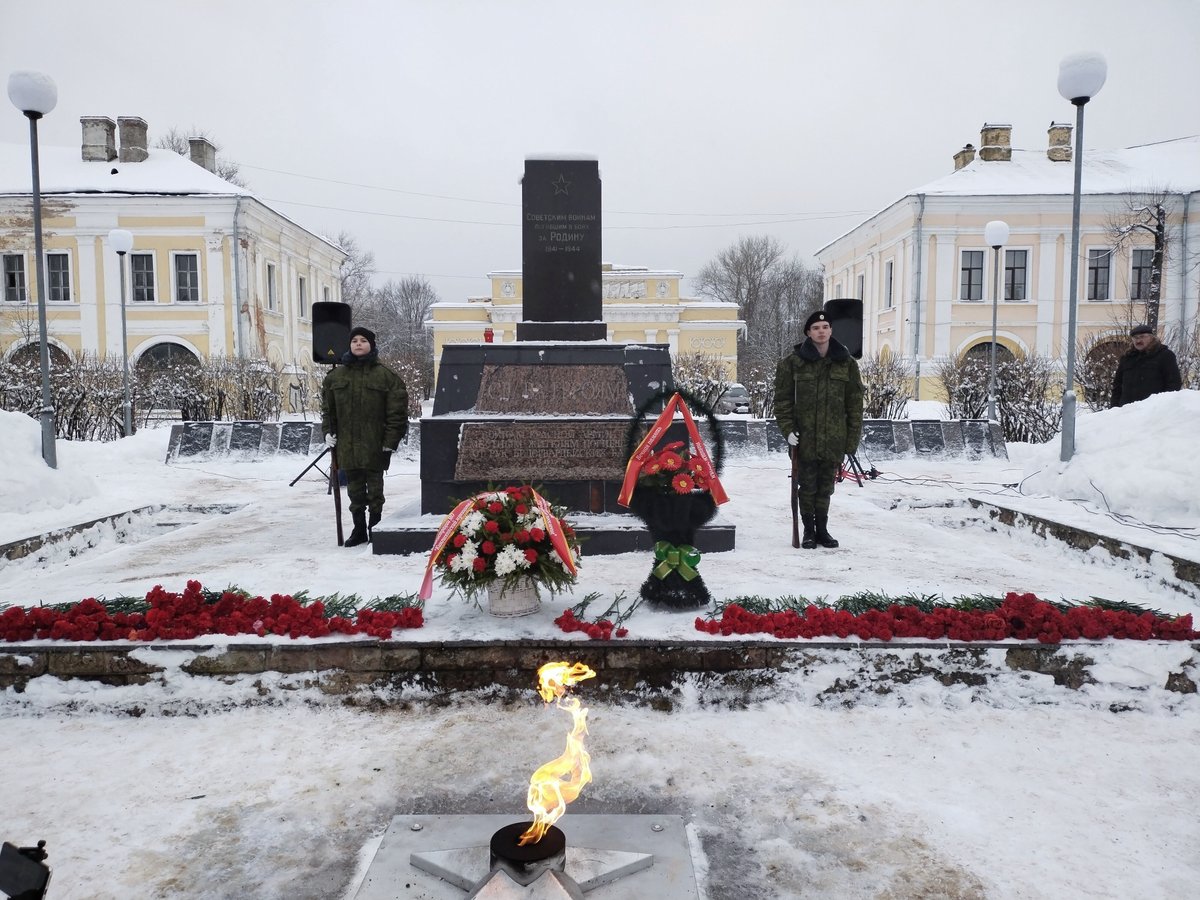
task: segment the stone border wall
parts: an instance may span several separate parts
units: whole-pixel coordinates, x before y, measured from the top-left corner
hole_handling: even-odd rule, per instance
[[[1007,459],[1007,450],[999,425],[982,420],[910,420],[866,419],[859,451],[865,461],[929,457],[944,458],[949,457],[973,459],[992,458]],[[787,446],[773,420],[761,419],[721,418],[719,425],[727,450],[757,453],[786,452]],[[702,433],[707,435],[709,426],[705,423],[699,426]]]
[[[1035,673],[1052,677],[1057,685],[1076,690],[1094,681],[1088,672],[1090,644],[1048,645],[1037,643],[976,644],[811,642],[801,645],[761,641],[731,643],[622,641],[606,642],[540,641],[427,643],[359,640],[315,645],[270,644],[198,645],[7,645],[0,648],[0,688],[22,692],[31,680],[45,675],[112,685],[143,684],[159,680],[168,660],[161,667],[145,660],[160,652],[192,651],[198,655],[181,668],[191,676],[216,678],[273,673],[296,675],[312,673],[312,682],[328,695],[348,695],[366,687],[420,688],[434,696],[475,689],[533,690],[539,665],[563,658],[581,662],[604,674],[602,689],[609,699],[671,694],[684,679],[695,677],[755,693],[768,688],[786,673],[826,664],[834,654],[853,674],[826,689],[826,693],[864,689],[887,694],[890,685],[928,676],[945,685],[983,685],[1006,674]],[[1180,693],[1195,693],[1200,679],[1200,644],[1192,644],[1192,655],[1158,687]],[[990,650],[1003,650],[1005,669],[997,668]]]

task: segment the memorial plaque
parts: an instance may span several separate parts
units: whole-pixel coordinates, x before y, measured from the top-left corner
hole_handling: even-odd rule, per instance
[[[514,481],[518,483],[559,480],[622,480],[626,464],[625,445],[628,423],[624,421],[606,421],[588,422],[557,421],[551,422],[465,423],[462,428],[458,458],[454,476],[455,480]]]
[[[940,453],[945,449],[944,438],[940,420],[912,420],[912,428],[914,445],[917,452],[923,454]]]
[[[891,420],[864,421],[860,443],[867,453],[885,453],[890,454],[895,452],[894,428]]]
[[[210,452],[212,443],[213,429],[213,422],[185,422],[183,428],[183,432],[179,448],[179,456],[190,456]]]
[[[279,452],[287,452],[305,454],[309,454],[312,437],[312,423],[302,422],[284,422],[281,427],[279,442]]]
[[[263,429],[261,422],[234,422],[229,443],[230,452],[257,453],[261,445]]]
[[[965,444],[961,420],[942,421],[943,444],[946,452],[956,456],[962,456],[965,452]]]
[[[523,413],[569,415],[606,414],[629,415],[634,412],[631,401],[624,367],[615,365],[485,365],[475,409],[478,413]]]
[[[601,248],[601,187],[597,160],[526,159],[522,187],[522,275],[523,281],[522,320],[517,326],[517,340],[604,340],[608,332],[603,320]]]

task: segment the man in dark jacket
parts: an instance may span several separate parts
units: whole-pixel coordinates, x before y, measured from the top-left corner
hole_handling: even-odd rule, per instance
[[[353,529],[343,546],[352,547],[369,541],[369,530],[380,521],[384,504],[383,473],[389,467],[392,454],[406,435],[408,426],[408,402],[406,386],[398,375],[378,361],[375,334],[363,326],[351,330],[350,349],[327,375],[322,385],[322,426],[327,446],[336,448],[339,468],[346,473]]]
[[[1182,386],[1181,374],[1174,353],[1158,340],[1153,329],[1149,325],[1141,324],[1131,330],[1132,347],[1120,359],[1115,373],[1110,404],[1115,407],[1145,399],[1153,394],[1180,390]]]
[[[828,512],[836,475],[846,454],[852,454],[857,450],[862,428],[864,391],[858,366],[846,347],[832,337],[832,327],[825,312],[817,311],[810,315],[805,324],[806,339],[795,347],[793,353],[778,363],[775,381],[774,417],[799,462],[798,503],[804,527],[802,547],[810,549],[819,545],[829,548],[838,547],[838,542],[827,531]]]

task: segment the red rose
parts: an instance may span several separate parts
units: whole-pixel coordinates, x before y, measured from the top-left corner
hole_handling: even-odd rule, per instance
[[[498,501],[492,501],[487,504],[487,512],[494,514],[500,514],[503,510],[503,505]]]
[[[528,511],[528,507],[524,504],[516,504],[515,510],[518,515],[525,515]]]
[[[535,527],[530,530],[530,538],[534,543],[541,542],[545,537],[545,533],[541,528]]]
[[[499,524],[495,521],[490,520],[484,523],[484,530],[491,534],[495,534],[499,532],[500,528]]]
[[[484,540],[481,545],[481,552],[487,555],[493,555],[496,551],[496,546],[491,540]]]
[[[486,568],[487,564],[485,560],[477,556],[473,561],[473,570],[477,573],[482,573]]]
[[[466,536],[461,533],[457,533],[454,537],[452,542],[454,547],[461,548],[465,544],[467,540]]]
[[[530,563],[536,563],[538,559],[538,554],[536,550],[528,547],[524,552],[525,559]]]

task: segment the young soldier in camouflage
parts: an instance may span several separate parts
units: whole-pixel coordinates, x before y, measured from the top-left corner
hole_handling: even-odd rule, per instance
[[[350,349],[327,375],[322,385],[322,425],[327,446],[336,448],[339,468],[346,473],[353,529],[343,546],[352,547],[369,541],[369,530],[380,521],[384,504],[383,473],[389,467],[392,454],[406,435],[408,426],[408,402],[406,386],[401,378],[378,360],[374,333],[362,326],[351,330]]]
[[[845,455],[856,452],[861,434],[863,414],[863,386],[857,364],[846,347],[832,337],[832,327],[825,313],[817,310],[805,322],[806,339],[795,347],[793,353],[778,363],[775,381],[774,417],[799,462],[798,497],[804,530],[801,546],[809,550],[819,545],[828,548],[838,547],[838,542],[827,531],[829,507],[837,473]]]

